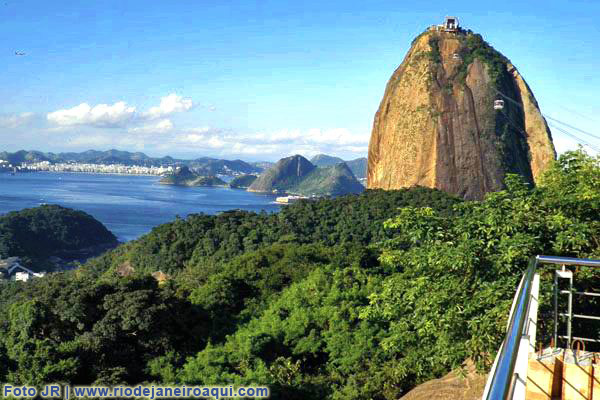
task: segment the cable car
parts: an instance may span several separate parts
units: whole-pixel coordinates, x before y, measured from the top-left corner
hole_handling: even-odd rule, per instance
[[[456,60],[460,60],[460,55],[458,53],[454,53],[453,55],[453,59]]]
[[[494,101],[494,109],[497,110],[502,110],[504,107],[504,100],[499,99]]]

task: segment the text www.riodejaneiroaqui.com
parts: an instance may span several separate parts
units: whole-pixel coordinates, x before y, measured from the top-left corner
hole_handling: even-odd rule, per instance
[[[33,398],[37,396],[44,398],[58,398],[66,400],[73,398],[146,398],[150,399],[167,398],[205,398],[209,399],[242,398],[268,398],[270,393],[269,388],[260,386],[252,387],[217,386],[153,386],[115,386],[111,387],[99,386],[75,386],[55,384],[49,384],[39,388],[32,386],[17,386],[5,384],[2,389],[2,397],[9,398]]]

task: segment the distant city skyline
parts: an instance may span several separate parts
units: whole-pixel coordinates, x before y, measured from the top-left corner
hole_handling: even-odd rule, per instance
[[[114,149],[143,152],[152,157],[198,158],[202,156],[253,161],[274,161],[297,153],[309,157],[322,153],[348,159],[366,157],[373,119],[387,82],[408,51],[413,38],[433,24],[441,23],[445,15],[458,15],[461,25],[478,33],[513,62],[530,85],[544,113],[578,128],[581,132],[557,125],[600,148],[600,100],[600,79],[597,68],[600,63],[600,3],[585,1],[508,2],[483,4],[477,1],[410,3],[377,0],[366,2],[333,0],[328,2],[236,1],[159,2],[113,1],[78,3],[63,1],[47,2],[26,0],[5,2],[0,8],[0,61],[3,66],[0,83],[3,100],[0,104],[0,151],[34,150],[58,152]],[[557,129],[551,128],[557,152],[576,148],[577,140]]]

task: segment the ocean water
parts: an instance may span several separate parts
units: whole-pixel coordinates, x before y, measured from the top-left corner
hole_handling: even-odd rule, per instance
[[[218,212],[233,209],[240,209],[258,212],[262,210],[269,212],[279,211],[280,206],[274,204],[275,196],[252,193],[237,189],[194,187],[189,188],[158,184],[160,177],[154,176],[116,175],[68,173],[36,172],[34,173],[0,173],[0,214],[25,208],[35,207],[41,204],[55,204],[85,211],[100,221],[122,241],[129,241],[151,231],[152,227],[174,220],[178,214],[181,218],[193,213],[214,214]]]

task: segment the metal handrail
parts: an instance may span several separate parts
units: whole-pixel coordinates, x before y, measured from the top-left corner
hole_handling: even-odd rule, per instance
[[[483,400],[506,400],[512,398],[511,389],[514,385],[514,373],[518,352],[520,342],[524,334],[530,303],[530,297],[533,278],[538,265],[543,264],[559,265],[563,266],[570,265],[600,267],[600,260],[570,258],[566,257],[542,256],[531,257],[527,270],[524,275],[522,285],[516,294],[514,306],[510,316],[510,320],[505,338],[501,346],[500,350],[489,377],[488,378],[487,393],[484,393]]]

